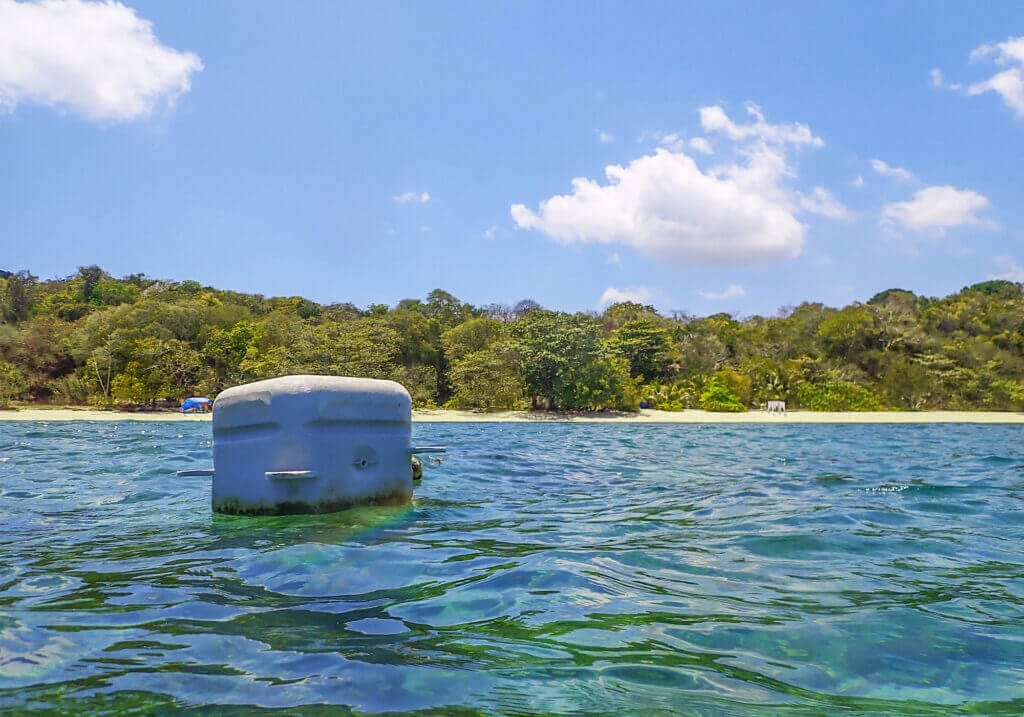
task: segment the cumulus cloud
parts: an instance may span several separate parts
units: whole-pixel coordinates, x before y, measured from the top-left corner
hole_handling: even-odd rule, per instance
[[[1016,282],[1024,282],[1024,268],[1020,265],[1011,257],[1007,255],[994,256],[994,262],[997,267],[997,272],[990,275],[989,279],[1006,280]]]
[[[393,199],[396,203],[404,205],[411,204],[426,204],[431,201],[431,197],[429,193],[425,192],[410,192],[412,191],[393,196]]]
[[[879,159],[871,159],[869,163],[874,171],[880,175],[896,179],[905,182],[910,182],[915,180],[914,174],[908,170],[900,167],[891,166]]]
[[[863,187],[864,183],[863,175],[858,174],[856,178],[851,181],[851,185],[855,187]]]
[[[498,229],[497,225],[493,225],[484,231],[482,236],[486,239],[491,240],[495,239]]]
[[[704,170],[682,150],[674,152],[662,147],[623,166],[614,164],[605,168],[606,184],[587,178],[572,179],[572,193],[553,196],[541,202],[536,212],[519,203],[511,206],[511,215],[518,228],[540,231],[561,242],[619,243],[676,264],[754,265],[798,256],[805,241],[805,226],[796,218],[801,206],[799,195],[788,186],[795,173],[788,161],[788,151],[795,146],[822,146],[823,142],[802,124],[770,125],[758,106],[748,103],[747,111],[753,120],[747,124],[734,123],[719,106],[700,109],[701,122],[706,132],[722,134],[736,143],[736,161]]]
[[[966,87],[967,94],[973,96],[993,91],[1002,98],[1005,104],[1013,110],[1018,118],[1024,119],[1024,36],[1007,38],[1004,42],[981,45],[972,52],[970,58],[972,62],[991,59],[998,65],[1008,68],[982,81]]]
[[[827,190],[821,187],[815,187],[811,193],[806,195],[800,194],[800,205],[805,211],[832,219],[842,220],[850,217],[850,211]]]
[[[974,191],[946,185],[927,187],[916,192],[910,200],[886,204],[882,210],[883,221],[914,231],[928,231],[940,233],[947,229],[965,226],[974,226],[985,229],[998,229],[998,225],[991,220],[977,215],[990,206],[989,200],[984,196]]]
[[[697,293],[706,300],[714,301],[718,301],[742,297],[746,295],[745,289],[740,284],[730,284],[725,290],[716,292],[712,291],[699,290]]]
[[[91,120],[124,121],[150,116],[159,106],[171,106],[177,98],[191,89],[191,76],[203,67],[198,55],[169,48],[159,41],[150,22],[137,16],[135,11],[117,2],[87,2],[83,0],[41,0],[37,2],[19,2],[0,0],[0,112],[13,112],[19,104],[40,105],[74,113]]]
[[[613,286],[609,286],[601,295],[597,304],[597,308],[601,309],[613,304],[623,302],[632,302],[644,304],[652,304],[658,292],[650,288],[643,286],[620,288]]]
[[[599,143],[604,144],[608,144],[614,142],[614,137],[612,134],[602,131],[597,131],[597,139]]]

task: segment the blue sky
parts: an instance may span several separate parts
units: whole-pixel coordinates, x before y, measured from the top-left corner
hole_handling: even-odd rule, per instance
[[[640,298],[667,312],[765,314],[808,299],[839,306],[893,286],[938,296],[995,276],[1024,282],[1024,6],[1014,3],[374,3],[139,2],[123,4],[0,2],[0,268],[58,277],[95,262],[117,276],[134,272],[271,295],[303,295],[322,302],[392,303],[441,287],[476,305],[532,298],[550,308],[588,311],[616,298]]]

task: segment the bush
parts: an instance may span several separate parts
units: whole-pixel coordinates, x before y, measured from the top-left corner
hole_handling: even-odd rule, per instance
[[[653,383],[644,387],[642,394],[642,400],[646,402],[650,408],[667,411],[681,411],[686,408],[689,398],[689,393],[685,386],[678,384],[663,384]]]
[[[804,383],[796,389],[796,397],[802,407],[818,411],[873,411],[881,409],[877,398],[866,388],[846,381],[836,380],[829,380],[820,384]]]
[[[744,412],[748,410],[738,397],[726,386],[722,379],[716,376],[711,379],[705,384],[705,388],[701,396],[701,405],[706,411],[721,412]]]

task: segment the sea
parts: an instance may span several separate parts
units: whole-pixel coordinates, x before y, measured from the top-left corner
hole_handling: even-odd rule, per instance
[[[250,714],[282,710],[289,714],[618,714],[757,715],[892,714],[1024,714],[1024,425],[717,425],[534,423],[417,423],[414,443],[447,445],[448,454],[428,461],[412,504],[312,516],[236,517],[211,514],[209,477],[177,477],[175,471],[212,465],[210,423],[0,422],[0,714]]]

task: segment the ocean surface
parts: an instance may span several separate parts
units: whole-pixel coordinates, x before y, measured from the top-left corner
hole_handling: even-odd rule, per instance
[[[315,516],[252,518],[211,515],[209,478],[176,478],[174,470],[211,466],[210,424],[184,423],[0,423],[0,713],[40,710],[71,714],[218,710],[218,714],[249,713],[255,708],[295,708],[303,714],[356,712],[690,714],[1024,714],[1024,427],[961,425],[826,425],[416,424],[414,442],[449,446],[442,463],[430,462],[412,505]]]

